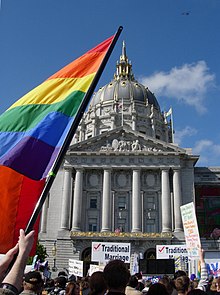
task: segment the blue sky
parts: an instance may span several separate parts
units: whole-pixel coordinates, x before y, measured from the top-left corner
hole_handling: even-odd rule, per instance
[[[82,1],[64,0],[0,0],[0,113],[6,110],[11,104],[65,65],[113,34],[121,24],[124,28],[99,83],[99,87],[110,81],[115,71],[115,65],[121,53],[122,41],[125,40],[128,58],[132,61],[135,78],[154,92],[163,111],[167,111],[172,106],[175,133],[174,137],[176,143],[185,148],[192,148],[194,154],[200,155],[200,159],[196,166],[220,166],[220,133],[218,120],[220,108],[220,36],[219,32],[220,24],[220,0],[148,0],[124,1],[86,0]]]

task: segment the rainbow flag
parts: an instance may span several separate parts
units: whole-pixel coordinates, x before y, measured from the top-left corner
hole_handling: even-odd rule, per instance
[[[53,75],[41,84],[25,95],[16,102],[5,112],[0,117],[0,253],[4,253],[17,243],[18,237],[19,229],[25,228],[27,224],[44,187],[46,178],[58,154],[67,133],[77,113],[79,107],[114,37],[112,36],[71,63]],[[39,226],[36,222],[35,229]]]

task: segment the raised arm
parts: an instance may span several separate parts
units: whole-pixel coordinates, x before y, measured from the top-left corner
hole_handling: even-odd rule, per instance
[[[18,244],[19,251],[16,259],[11,269],[4,279],[0,287],[3,288],[8,289],[14,292],[14,293],[18,293],[21,288],[22,284],[25,267],[28,259],[29,254],[32,248],[34,240],[34,231],[32,231],[28,234],[25,236],[24,230],[21,229]]]

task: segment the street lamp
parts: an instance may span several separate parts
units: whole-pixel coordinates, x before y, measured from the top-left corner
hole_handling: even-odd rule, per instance
[[[52,269],[52,271],[55,271],[53,272],[57,271],[56,262],[57,247],[56,245],[57,243],[55,240],[52,248],[51,251],[53,258],[53,264],[54,262]]]

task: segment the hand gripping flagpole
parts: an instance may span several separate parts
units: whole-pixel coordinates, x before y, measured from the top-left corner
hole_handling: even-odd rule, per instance
[[[70,128],[62,146],[51,171],[48,176],[47,181],[38,201],[27,225],[25,230],[25,234],[29,233],[33,228],[38,216],[42,209],[44,203],[52,185],[56,175],[61,165],[69,146],[78,126],[87,107],[94,91],[105,67],[113,50],[118,39],[124,27],[120,26],[117,31],[114,37],[98,70],[87,92],[84,97],[73,122]]]

